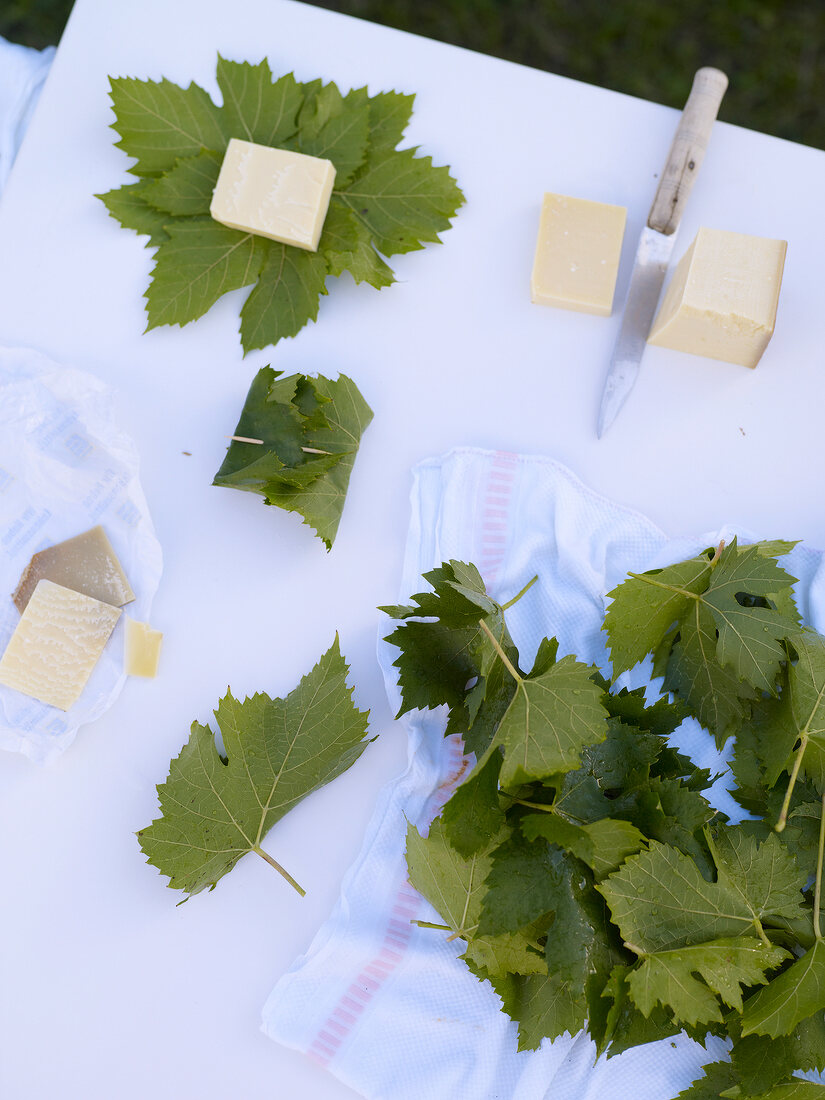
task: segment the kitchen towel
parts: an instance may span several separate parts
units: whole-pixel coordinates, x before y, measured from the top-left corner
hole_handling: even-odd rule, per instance
[[[701,1076],[702,1064],[724,1057],[725,1043],[711,1038],[706,1049],[683,1035],[595,1061],[595,1047],[586,1033],[544,1042],[538,1051],[517,1053],[517,1028],[500,1010],[500,1002],[488,983],[479,983],[458,958],[464,945],[410,921],[440,919],[407,882],[404,849],[408,821],[423,829],[434,818],[469,765],[458,737],[443,738],[445,715],[435,711],[409,714],[400,719],[410,738],[407,771],[382,792],[359,858],[345,878],[339,903],[307,951],[279,981],[263,1009],[263,1028],[275,1040],[305,1052],[369,1100],[631,1100],[668,1100]],[[399,603],[426,587],[420,574],[451,558],[475,562],[493,598],[505,603],[536,574],[539,581],[507,613],[507,621],[526,668],[545,634],[559,638],[559,651],[608,668],[602,624],[606,594],[631,571],[642,571],[689,557],[725,538],[780,537],[788,533],[722,530],[674,540],[644,516],[593,493],[564,467],[550,459],[463,449],[419,465],[414,472],[411,520]],[[784,564],[799,581],[796,593],[802,615],[821,633],[825,627],[825,573],[820,552],[796,546]],[[672,740],[711,773],[724,772],[726,760],[698,724],[688,720]],[[400,705],[393,647],[380,640],[379,654],[393,711]],[[714,804],[733,816],[742,816],[721,778],[712,789]],[[651,668],[642,666],[619,682],[632,687],[647,681]]]

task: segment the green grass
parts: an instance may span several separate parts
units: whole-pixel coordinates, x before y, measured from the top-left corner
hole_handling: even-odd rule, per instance
[[[572,0],[313,0],[315,4],[676,107],[684,105],[695,68],[712,64],[727,71],[731,82],[719,116],[724,120],[825,149],[825,0]],[[69,0],[3,0],[0,16],[0,35],[38,47],[57,41],[71,5]]]

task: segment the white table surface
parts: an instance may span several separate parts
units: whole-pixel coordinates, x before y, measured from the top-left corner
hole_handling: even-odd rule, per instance
[[[825,154],[718,123],[676,245],[677,260],[701,224],[789,240],[776,335],[756,371],[650,348],[636,390],[606,438],[594,436],[599,396],[619,317],[604,319],[530,305],[529,279],[541,194],[550,190],[628,206],[628,224],[617,295],[623,296],[638,236],[678,117],[669,109],[284,0],[150,0],[129,4],[78,0],[0,208],[0,343],[30,345],[99,376],[117,389],[119,419],[142,453],[142,480],[166,560],[152,620],[166,635],[159,679],[128,682],[117,704],[45,770],[9,753],[0,757],[0,1092],[5,1100],[317,1097],[340,1100],[355,1094],[301,1055],[277,1046],[259,1031],[259,1011],[275,980],[307,946],[334,904],[343,874],[357,853],[378,789],[404,766],[404,735],[391,719],[375,657],[379,604],[396,598],[407,525],[410,469],[419,460],[460,444],[552,455],[599,491],[644,512],[671,534],[701,533],[729,521],[763,534],[825,544],[822,496],[825,349],[820,202],[825,189]],[[331,283],[317,322],[276,348],[242,357],[236,330],[243,293],[231,293],[196,324],[144,334],[142,299],[152,258],[140,239],[116,225],[93,195],[127,182],[127,157],[113,145],[107,75],[196,81],[214,93],[216,52],[236,61],[268,57],[274,72],[418,94],[408,141],[452,168],[468,199],[443,243],[392,261],[399,284],[380,293],[345,278]],[[356,702],[371,711],[375,742],[350,772],[305,802],[269,834],[268,847],[308,888],[303,901],[261,861],[248,857],[214,890],[176,909],[178,897],[143,859],[133,834],[156,815],[155,789],[197,718],[205,722],[228,683],[236,694],[287,692],[330,643],[336,628],[351,666]],[[249,495],[210,487],[253,374],[269,361],[282,370],[350,374],[376,413],[362,444],[337,542],[329,555],[299,520]]]

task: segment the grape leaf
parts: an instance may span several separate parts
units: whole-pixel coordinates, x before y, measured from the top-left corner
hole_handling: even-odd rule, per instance
[[[740,1096],[744,1100],[825,1100],[825,1085],[794,1077],[792,1081],[783,1082],[774,1086],[768,1091],[757,1096],[728,1091],[720,1094],[724,1097],[729,1097],[733,1100]]]
[[[532,841],[540,837],[573,853],[593,870],[597,880],[615,871],[627,857],[640,851],[646,844],[644,835],[631,823],[621,820],[604,818],[588,824],[576,825],[567,821],[555,813],[526,814],[521,823],[522,831],[527,839]]]
[[[821,1013],[802,1021],[790,1035],[772,1038],[755,1034],[736,1039],[731,1051],[731,1060],[738,1074],[741,1085],[746,1094],[761,1094],[797,1071],[820,1070],[825,1064],[825,1022]]]
[[[556,911],[563,897],[570,889],[569,880],[578,873],[569,856],[556,847],[542,842],[532,844],[519,835],[513,835],[491,852],[490,866],[485,877],[486,892],[483,896],[479,919],[479,932],[483,935],[493,935],[526,927],[549,911]]]
[[[624,939],[646,954],[680,947],[701,941],[745,935],[753,930],[753,913],[739,891],[719,882],[709,882],[702,876],[693,859],[666,845],[652,840],[649,850],[628,859],[622,867],[596,887],[605,898]]]
[[[299,375],[287,377],[269,367],[262,367],[253,380],[234,434],[263,443],[233,441],[212,484],[262,494],[266,503],[300,513],[330,550],[338,529],[349,482],[361,436],[373,416],[352,380],[341,374],[337,380]]]
[[[253,286],[241,311],[241,341],[245,352],[296,334],[310,320],[316,319],[327,278],[349,270],[357,282],[367,282],[379,289],[394,282],[393,272],[381,257],[421,248],[449,226],[464,198],[447,168],[438,168],[414,149],[396,150],[411,115],[413,97],[387,91],[370,97],[365,87],[342,94],[334,83],[298,83],[290,73],[274,80],[266,59],[255,65],[217,58],[217,81],[224,101],[218,107],[202,87],[113,77],[111,98],[119,147],[135,160],[130,169],[141,181],[98,196],[122,226],[150,235],[149,245],[159,249],[146,297],[148,325],[185,324],[200,317],[225,292]],[[232,137],[330,159],[336,167],[335,188],[317,253],[278,243],[219,226],[207,217],[220,163]]]
[[[511,1018],[518,1023],[518,1051],[537,1050],[545,1037],[562,1035],[566,1032],[574,1036],[585,1024],[587,1007],[585,1000],[574,983],[557,975],[535,975],[514,979],[505,990],[499,989],[504,1009]]]
[[[498,781],[502,760],[501,754],[492,754],[484,766],[474,773],[469,779],[458,786],[442,810],[441,819],[450,844],[464,857],[468,857],[488,844],[491,837],[499,833],[505,824],[505,816],[498,797]]]
[[[162,816],[138,833],[141,848],[151,863],[170,879],[169,886],[192,895],[215,885],[246,853],[254,851],[278,867],[260,846],[270,828],[305,797],[338,776],[356,761],[366,746],[367,714],[354,707],[346,680],[349,670],[336,641],[284,700],[259,693],[241,702],[227,692],[215,712],[226,756],[220,755],[211,728],[194,721],[189,741],[171,764],[168,779],[158,787]]]
[[[703,1067],[704,1073],[702,1077],[693,1082],[689,1088],[679,1093],[677,1100],[718,1100],[724,1094],[724,1090],[738,1085],[738,1076],[733,1066],[728,1062],[713,1062]]]
[[[675,1019],[681,1023],[691,1025],[723,1020],[716,994],[727,1004],[742,1012],[742,988],[767,982],[766,972],[775,968],[790,956],[782,947],[768,946],[754,936],[742,936],[735,939],[719,939],[692,946],[645,955],[638,967],[628,974],[629,992],[638,1008],[647,1016],[657,1003],[671,1010]]]
[[[410,825],[407,834],[407,862],[411,883],[436,909],[447,925],[452,938],[462,938],[467,945],[463,958],[476,969],[494,975],[514,972],[527,974],[546,971],[539,946],[532,941],[529,928],[521,932],[485,933],[479,926],[483,896],[486,889],[484,881],[492,866],[492,853],[506,835],[507,831],[491,839],[486,848],[463,858],[449,842],[441,821],[431,824],[427,837],[422,836],[414,825]]]
[[[738,676],[759,690],[773,692],[780,664],[786,654],[780,642],[797,627],[796,621],[769,607],[743,605],[740,598],[743,593],[766,600],[790,588],[795,581],[774,559],[761,553],[756,545],[738,548],[735,538],[722,552],[702,599],[713,615],[718,631],[717,650],[720,664],[731,667]]]
[[[602,692],[592,679],[593,667],[581,663],[570,655],[544,669],[538,662],[529,676],[518,680],[516,692],[500,724],[492,745],[502,747],[504,755],[500,784],[505,788],[576,768],[580,764],[582,748],[605,739],[607,732],[607,713],[601,701]]]
[[[711,572],[711,566],[706,554],[674,565],[640,574],[630,573],[629,578],[608,594],[612,601],[606,612],[604,624],[608,637],[614,678],[632,668],[657,647],[662,637],[674,623],[683,618],[694,596],[705,589]]]
[[[792,721],[800,735],[804,735],[806,741],[802,760],[803,774],[807,775],[819,789],[825,790],[825,638],[811,630],[804,630],[792,637],[792,643],[798,658],[788,669],[788,688]],[[783,740],[782,749],[786,749],[791,741],[789,736]]]
[[[776,834],[772,833],[760,844],[740,827],[728,827],[718,831],[715,837],[713,854],[718,870],[718,884],[739,895],[756,920],[762,921],[769,917],[782,917],[792,920],[801,915],[802,893],[809,872],[801,869]]]
[[[145,295],[147,303],[147,331],[160,325],[175,324],[181,325],[206,313],[224,293],[251,285],[257,279],[266,259],[268,243],[264,238],[226,228],[210,218],[188,219],[173,223],[172,215],[167,215],[165,230],[169,239],[158,245],[151,281]]]
[[[753,1033],[775,1037],[790,1034],[801,1021],[815,1013],[825,1011],[825,942],[818,938],[814,947],[752,997],[747,1003],[742,1018],[742,1034],[746,1036]]]

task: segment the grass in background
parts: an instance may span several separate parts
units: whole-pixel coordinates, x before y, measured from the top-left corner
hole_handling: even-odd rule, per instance
[[[317,5],[679,108],[683,106],[696,68],[712,64],[726,71],[731,81],[719,116],[726,121],[825,149],[825,1],[821,0],[698,0],[685,4],[669,0],[309,0]],[[0,0],[0,35],[38,48],[58,40],[72,0]]]

